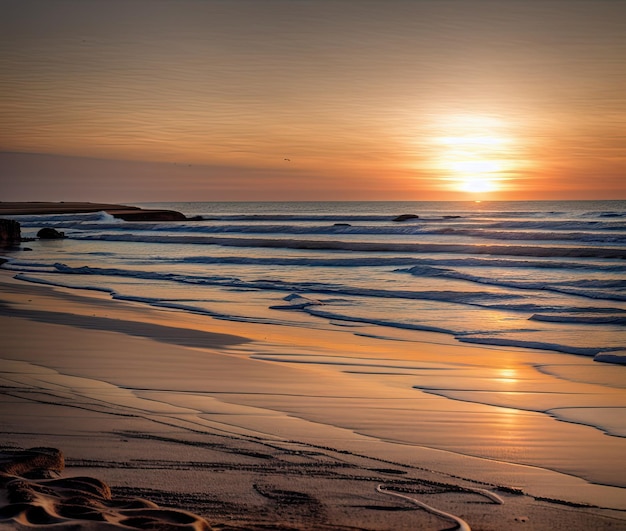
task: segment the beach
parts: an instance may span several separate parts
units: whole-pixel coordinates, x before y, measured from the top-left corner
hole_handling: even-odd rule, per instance
[[[330,349],[346,353],[346,338],[291,337],[273,326],[239,326],[221,322],[204,323],[174,311],[155,310],[45,287],[23,285],[2,272],[3,387],[2,426],[3,447],[47,446],[61,449],[66,457],[65,476],[92,476],[107,482],[117,495],[139,497],[200,514],[216,529],[444,529],[449,522],[404,500],[376,492],[379,484],[465,519],[474,529],[618,529],[626,527],[624,490],[592,485],[564,474],[402,445],[332,425],[333,408],[349,405],[356,419],[375,402],[418,403],[400,388],[378,386],[370,379],[364,384],[344,373],[301,365],[276,367],[266,361],[250,359],[252,354],[273,348],[276,353]],[[352,343],[350,350],[363,349],[376,360],[375,340]],[[454,350],[454,346],[431,343],[427,338],[419,350]],[[289,413],[294,405],[308,409],[313,422]],[[450,437],[466,437],[459,426],[449,426]]]
[[[0,530],[119,531],[626,531],[626,63],[626,1],[277,0],[7,0],[1,7],[0,156]]]
[[[189,310],[190,302],[156,306],[144,297],[97,289],[93,277],[61,277],[32,265],[49,254],[62,258],[76,245],[71,236],[65,246],[34,241],[29,273],[24,273],[27,251],[9,251],[6,265],[19,271],[0,270],[2,449],[9,458],[19,450],[42,447],[58,449],[65,456],[60,478],[91,477],[111,487],[111,499],[87,521],[55,509],[55,488],[48,487],[47,501],[34,479],[32,500],[9,517],[5,507],[0,527],[9,529],[52,525],[95,529],[144,528],[159,521],[163,528],[262,529],[459,529],[490,530],[626,529],[626,484],[622,475],[626,442],[621,413],[626,406],[624,366],[596,362],[591,356],[545,350],[463,342],[448,334],[389,326],[377,322],[334,320],[321,327],[318,316],[268,309],[260,319],[252,290],[220,290],[219,308],[228,307],[235,318]],[[286,298],[285,305],[306,305],[301,296]],[[144,501],[141,509],[128,508],[128,499]],[[143,519],[129,517],[133,510],[143,511]],[[137,276],[128,286],[144,286]]]

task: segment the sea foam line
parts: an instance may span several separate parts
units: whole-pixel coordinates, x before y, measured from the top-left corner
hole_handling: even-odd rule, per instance
[[[255,238],[235,238],[208,236],[115,234],[86,235],[81,234],[72,236],[76,239],[90,240],[161,243],[219,245],[224,246],[301,249],[306,250],[328,250],[374,252],[453,253],[537,257],[577,257],[626,259],[626,248],[594,247],[571,247],[500,245],[452,244],[362,242],[279,239]]]
[[[476,337],[471,335],[479,332],[466,332],[416,323],[410,323],[380,319],[369,319],[364,317],[344,315],[321,309],[318,305],[303,304],[292,309],[304,311],[313,316],[331,320],[362,323],[401,329],[442,333],[454,336],[458,341],[478,344],[517,347],[546,350],[580,355],[593,356],[626,350],[626,346],[611,348],[592,347],[588,348],[574,347],[567,345],[488,337]],[[295,324],[276,319],[249,318],[244,316],[227,315],[174,301],[122,295],[109,288],[104,288],[86,285],[69,285],[65,283],[51,281],[19,273],[15,278],[24,281],[80,289],[96,290],[110,293],[114,299],[119,299],[140,302],[155,306],[175,309],[208,315],[215,318],[234,321],[293,325]],[[430,300],[441,300],[448,301],[449,293],[438,294],[440,298],[436,298],[436,293],[430,294]],[[622,358],[613,360],[608,356],[597,361],[623,363]],[[300,327],[303,323],[294,323]],[[214,285],[223,286],[223,284],[217,283]],[[315,328],[313,324],[309,327]]]
[[[390,298],[423,299],[474,305],[485,306],[486,301],[505,301],[522,298],[514,294],[498,293],[485,293],[473,291],[429,291],[395,290],[369,288],[360,288],[337,284],[331,284],[312,281],[308,282],[290,282],[278,280],[244,280],[230,276],[217,276],[209,277],[145,271],[110,268],[97,268],[88,266],[72,267],[57,262],[55,269],[60,273],[82,275],[99,275],[170,281],[188,284],[220,286],[278,291],[286,291],[302,293],[320,293],[336,295],[364,296]]]
[[[421,265],[406,269],[398,269],[397,272],[405,272],[417,277],[442,277],[467,281],[480,284],[528,290],[542,290],[595,299],[626,301],[626,294],[617,293],[617,290],[626,290],[626,280],[618,279],[585,279],[574,281],[550,282],[541,282],[506,280],[500,278],[482,277],[465,273],[450,269],[425,265]]]

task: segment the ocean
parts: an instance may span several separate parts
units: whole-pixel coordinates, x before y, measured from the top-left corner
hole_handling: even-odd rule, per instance
[[[624,362],[626,339],[626,201],[547,201],[539,202],[328,202],[168,203],[136,204],[141,207],[174,209],[197,219],[181,222],[126,222],[102,213],[13,217],[21,223],[23,237],[35,237],[40,227],[52,227],[65,232],[67,240],[36,240],[25,245],[32,251],[16,253],[1,267],[12,270],[23,281],[107,292],[111,297],[229,320],[277,324],[311,330],[365,325],[379,327],[381,336],[395,329],[436,332],[453,336],[458,342],[549,350]],[[405,214],[416,216],[397,222],[396,217]]]
[[[88,342],[78,346],[86,359],[76,368],[57,367],[44,351],[33,354],[35,372],[40,364],[60,372],[116,386],[138,398],[137,412],[144,392],[157,392],[159,404],[187,407],[176,422],[187,425],[187,411],[197,411],[192,430],[234,429],[333,447],[333,437],[394,463],[404,462],[466,476],[488,477],[497,484],[521,486],[534,495],[623,508],[626,482],[623,472],[626,424],[626,201],[584,201],[576,202],[456,202],[162,203],[137,206],[181,211],[192,219],[179,222],[126,222],[105,213],[19,216],[23,236],[34,238],[42,226],[64,231],[67,239],[28,241],[17,251],[5,251],[3,267],[23,282],[59,286],[152,307],[168,309],[158,317],[205,331],[220,329],[252,340],[234,348],[185,352],[181,368],[156,378],[163,366],[173,363],[156,342],[147,342],[146,360],[155,352],[156,368],[146,376],[139,370],[103,375],[98,356]],[[104,346],[104,355],[119,360],[119,353]],[[85,399],[79,388],[76,400]]]

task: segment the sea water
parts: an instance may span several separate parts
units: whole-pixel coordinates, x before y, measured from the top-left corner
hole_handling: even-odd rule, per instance
[[[231,320],[303,327],[311,330],[357,324],[375,325],[389,331],[395,329],[432,331],[453,336],[458,342],[527,347],[623,361],[626,348],[626,201],[563,201],[555,202],[406,202],[162,203],[137,206],[178,210],[195,219],[181,222],[126,222],[101,213],[13,217],[21,223],[23,237],[34,237],[41,227],[53,227],[66,233],[67,239],[29,242],[32,251],[13,254],[3,268],[13,270],[21,280],[109,292],[111,296]],[[417,216],[400,222],[395,219],[402,213]]]
[[[525,486],[540,496],[561,496],[563,478],[540,480],[541,471],[554,470],[591,483],[574,486],[570,500],[623,508],[626,483],[623,472],[626,425],[626,366],[626,325],[626,201],[583,201],[579,202],[233,203],[163,203],[138,206],[179,210],[194,219],[180,222],[124,222],[105,213],[18,216],[24,237],[35,237],[40,227],[53,227],[66,233],[66,240],[35,240],[22,245],[32,250],[7,251],[3,266],[23,281],[104,292],[114,298],[201,315],[216,319],[297,327],[298,335],[341,338],[345,344],[373,347],[373,355],[366,349],[298,348],[259,341],[239,355],[263,361],[262,368],[272,367],[268,393],[230,392],[223,403],[283,412],[289,416],[394,443],[411,455],[429,447],[450,456],[479,457],[480,475],[493,466],[494,482]],[[378,396],[327,394],[309,389],[282,394],[282,379],[271,379],[286,364],[312,364],[326,376],[350,374],[356,389],[377,388]],[[517,464],[505,473],[498,467],[500,462]],[[159,400],[177,402],[162,389]],[[229,419],[239,427],[250,416]],[[464,473],[478,465],[463,461]],[[215,391],[214,381],[199,396]],[[416,216],[398,222],[402,213]]]

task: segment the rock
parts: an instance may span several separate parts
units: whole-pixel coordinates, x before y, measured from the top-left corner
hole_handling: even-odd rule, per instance
[[[66,237],[64,233],[56,230],[56,229],[48,227],[44,227],[37,232],[37,237],[41,239],[61,239]]]
[[[414,219],[418,219],[419,217],[418,215],[410,214],[402,214],[404,215],[400,215],[393,219],[394,222],[401,222]]]
[[[11,246],[19,244],[21,241],[21,230],[19,222],[14,220],[6,219],[0,219],[0,246]]]

